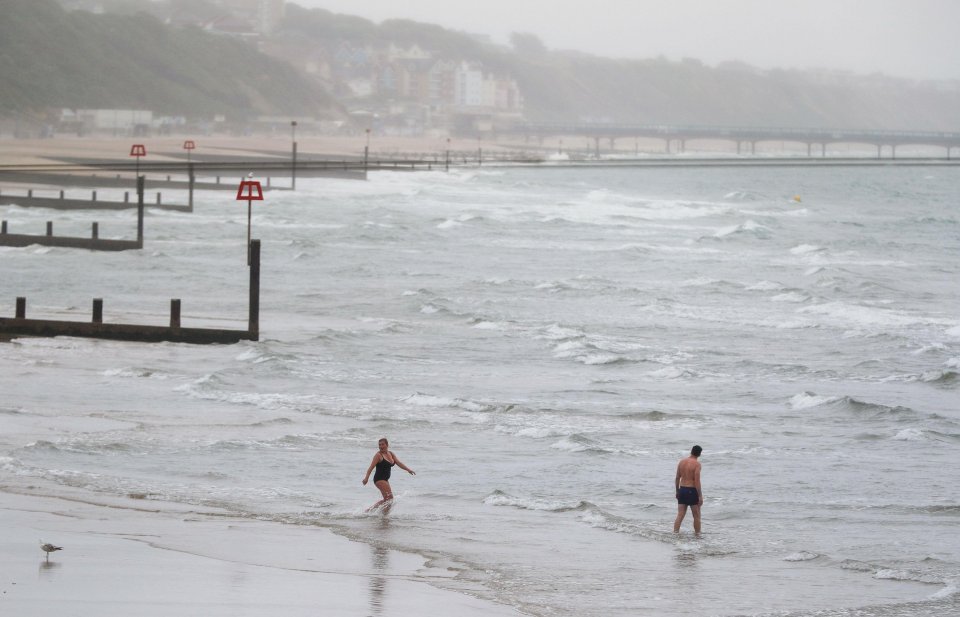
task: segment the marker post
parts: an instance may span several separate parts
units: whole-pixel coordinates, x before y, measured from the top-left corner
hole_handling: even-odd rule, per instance
[[[236,200],[241,201],[247,200],[248,206],[248,218],[247,241],[247,256],[248,266],[251,266],[251,254],[250,249],[251,235],[252,201],[263,201],[263,195],[260,182],[255,180],[242,180],[238,188]]]

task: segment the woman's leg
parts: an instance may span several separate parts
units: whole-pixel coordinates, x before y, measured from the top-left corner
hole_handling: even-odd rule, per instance
[[[379,506],[392,500],[393,498],[392,491],[388,481],[385,480],[375,481],[375,486],[380,490],[383,498],[368,509],[371,510]]]

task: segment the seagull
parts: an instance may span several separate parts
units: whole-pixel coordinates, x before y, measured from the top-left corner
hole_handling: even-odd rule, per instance
[[[45,543],[41,540],[41,544],[40,548],[46,553],[46,558],[49,562],[49,554],[52,552],[62,550],[62,547],[54,545],[50,543]]]

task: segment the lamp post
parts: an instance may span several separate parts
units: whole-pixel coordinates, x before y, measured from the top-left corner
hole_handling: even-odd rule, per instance
[[[194,168],[191,161],[191,151],[197,147],[193,140],[186,140],[182,146],[186,150],[188,158],[188,165],[187,169],[188,173],[188,193],[189,197],[188,204],[191,212],[193,208],[194,183],[195,181]]]
[[[296,172],[297,150],[296,133],[297,121],[293,120],[291,123],[292,149],[292,177],[291,190],[295,190],[296,186]]]
[[[369,152],[370,138],[371,128],[365,128],[366,136],[366,142],[364,152],[364,171],[366,175],[368,168]]]

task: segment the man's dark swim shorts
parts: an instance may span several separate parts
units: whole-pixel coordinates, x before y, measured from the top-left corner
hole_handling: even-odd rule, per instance
[[[699,495],[697,489],[693,487],[680,487],[677,495],[678,503],[682,505],[695,506],[699,504]]]

